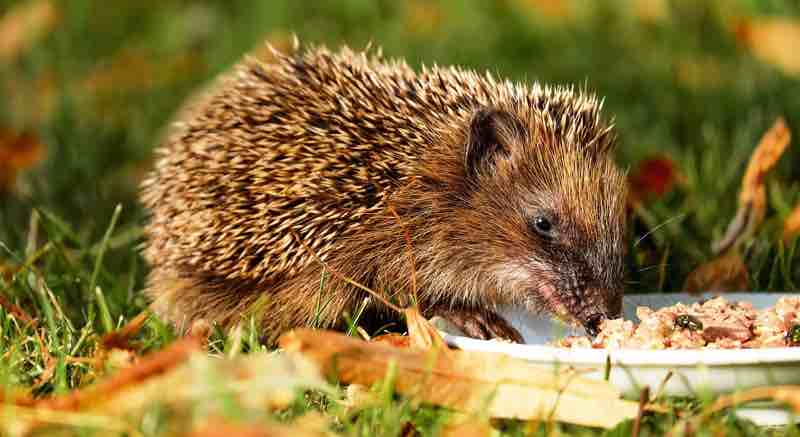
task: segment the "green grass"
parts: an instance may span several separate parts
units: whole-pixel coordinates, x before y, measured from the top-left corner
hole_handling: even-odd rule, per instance
[[[678,291],[691,269],[711,258],[710,242],[721,236],[735,212],[739,183],[748,157],[761,135],[780,114],[785,116],[795,136],[800,135],[800,81],[756,59],[737,42],[728,25],[735,17],[764,14],[797,18],[800,8],[794,1],[670,1],[668,17],[653,22],[639,19],[628,1],[570,1],[577,12],[570,19],[548,18],[523,1],[446,0],[438,2],[345,0],[326,2],[231,0],[196,2],[177,0],[114,2],[91,0],[62,0],[58,26],[12,63],[0,63],[0,127],[36,133],[47,147],[47,159],[20,174],[14,191],[0,195],[0,265],[14,268],[14,275],[0,279],[0,294],[39,320],[46,347],[56,362],[52,376],[37,384],[46,366],[34,329],[0,310],[0,385],[11,391],[31,391],[36,396],[59,394],[89,383],[102,372],[68,358],[92,356],[101,335],[121,326],[148,305],[141,293],[147,268],[137,252],[145,215],[136,199],[137,185],[150,164],[150,154],[168,120],[186,96],[266,38],[279,42],[295,32],[302,41],[359,47],[378,43],[388,57],[403,57],[413,64],[459,64],[519,80],[584,85],[605,97],[606,112],[614,115],[620,138],[617,161],[629,169],[648,156],[665,155],[676,162],[685,182],[662,198],[648,201],[632,226],[631,243],[661,223],[667,222],[632,249],[629,258],[629,292]],[[800,280],[797,240],[784,246],[779,239],[783,219],[800,200],[800,152],[795,144],[768,179],[769,209],[766,222],[744,245],[750,290],[797,291]],[[335,430],[352,435],[396,435],[411,420],[423,434],[434,434],[448,418],[447,413],[385,394],[380,404],[335,426]],[[176,431],[169,412],[155,406],[134,425],[146,436]],[[139,339],[141,352],[158,349],[174,340],[174,332],[156,319],[149,321]],[[725,414],[699,432],[703,435],[754,435],[754,427]],[[218,333],[210,346],[214,353],[261,350],[256,335],[246,331],[238,342]],[[244,413],[245,420],[290,419],[309,409],[326,408],[327,401],[303,399],[285,413]],[[641,435],[659,435],[672,426],[676,414],[647,418]],[[519,423],[502,424],[503,435],[548,434],[554,431],[552,423],[538,428]],[[605,435],[629,435],[632,424],[626,423]],[[557,426],[566,434],[588,434],[591,430]],[[696,399],[678,410],[684,414],[700,408]],[[21,1],[0,0],[0,13]],[[111,74],[110,85],[104,85],[102,74]],[[92,429],[81,429],[76,435],[92,435]]]

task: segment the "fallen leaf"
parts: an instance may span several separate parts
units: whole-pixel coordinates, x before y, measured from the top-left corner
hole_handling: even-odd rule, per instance
[[[371,342],[384,343],[394,347],[410,347],[411,342],[408,336],[400,334],[393,333],[389,333],[378,336],[372,338]]]
[[[110,349],[114,348],[121,349],[134,349],[130,342],[140,331],[149,317],[149,312],[142,312],[120,329],[106,334],[101,338],[100,343],[103,348]]]
[[[192,352],[200,350],[200,341],[193,337],[185,337],[162,350],[140,360],[136,366],[126,368],[107,380],[83,390],[76,390],[67,395],[36,401],[35,406],[40,408],[60,410],[75,410],[96,404],[100,404],[126,388],[139,384],[152,377],[163,374],[169,370],[185,362]]]
[[[222,394],[246,408],[265,409],[285,408],[297,395],[299,390],[312,389],[331,393],[330,387],[323,381],[316,365],[301,356],[271,353],[254,353],[231,359],[208,356],[201,349],[202,339],[187,337],[175,342],[163,350],[149,355],[104,381],[63,396],[38,400],[20,396],[15,399],[6,398],[0,410],[0,419],[4,419],[4,411],[29,412],[32,419],[23,424],[0,420],[0,435],[11,426],[25,425],[29,427],[50,423],[81,426],[80,422],[64,423],[57,418],[74,414],[117,421],[120,417],[137,424],[149,407],[156,403],[178,411],[185,411],[200,401],[212,407],[204,409],[204,414],[213,417],[222,411],[211,401]],[[307,435],[323,435],[315,431],[321,426],[309,416],[303,423],[303,429],[313,433]],[[302,428],[288,427],[293,432]],[[303,435],[292,433],[284,435]]]
[[[426,36],[434,35],[440,28],[445,16],[441,6],[437,3],[424,0],[405,1],[406,10],[405,23],[406,31],[412,35],[419,34]]]
[[[433,348],[441,350],[441,354],[449,354],[450,350],[439,333],[433,325],[420,313],[416,307],[412,307],[403,310],[406,320],[408,331],[410,346],[422,349],[429,349]]]
[[[791,134],[784,120],[781,116],[763,136],[752,154],[742,181],[739,199],[739,208],[734,218],[729,225],[723,237],[711,245],[715,254],[719,254],[735,246],[749,236],[762,223],[766,213],[767,201],[765,182],[765,177],[775,165],[790,143]]]
[[[574,375],[564,375],[506,355],[452,350],[445,354],[439,349],[395,348],[384,344],[361,341],[335,332],[299,329],[283,335],[278,342],[284,350],[302,354],[320,366],[324,374],[345,383],[353,383],[370,386],[384,379],[390,366],[396,366],[395,389],[398,393],[430,403],[473,414],[484,413],[490,417],[532,420],[553,420],[583,425],[610,428],[622,421],[636,417],[639,404],[619,399],[620,393],[609,382],[592,380]]]
[[[440,435],[443,437],[487,437],[492,435],[493,429],[489,421],[474,417],[468,417],[466,418],[459,418],[445,425],[441,431]]]
[[[761,61],[777,67],[786,74],[796,76],[800,75],[800,54],[795,47],[800,39],[800,21],[793,18],[774,18],[758,17],[741,19],[734,23],[734,31],[737,41],[751,52],[753,56]]]
[[[18,172],[29,168],[39,163],[44,159],[46,148],[38,137],[30,133],[23,133],[17,132],[7,129],[0,129],[0,194],[11,192],[15,184]]]
[[[32,326],[37,327],[37,321],[21,308],[8,300],[2,295],[0,295],[0,305],[7,313],[11,314],[18,319],[23,322]]]
[[[0,20],[0,63],[10,63],[17,59],[19,55],[27,51],[37,42],[54,29],[58,21],[58,11],[50,0],[33,0],[24,2],[20,2],[9,10]]]
[[[705,292],[719,292],[742,291],[747,290],[749,277],[747,268],[737,250],[732,250],[708,262],[700,265],[688,275],[683,288],[686,292],[695,294]]]
[[[191,437],[230,437],[234,436],[239,437],[301,437],[324,436],[324,433],[306,429],[300,426],[281,424],[236,424],[219,420],[212,419],[192,432],[188,434]]]
[[[628,201],[629,205],[634,205],[639,203],[649,197],[661,197],[673,189],[673,188],[682,178],[674,163],[670,158],[663,156],[658,156],[645,159],[639,163],[636,169],[629,178],[629,197]]]
[[[573,3],[566,0],[523,0],[520,4],[550,19],[569,19],[574,17],[577,11],[575,6]]]
[[[663,21],[670,16],[669,6],[667,0],[634,0],[632,6],[632,8],[636,16],[641,20],[645,22],[651,22],[654,23]]]
[[[783,230],[783,239],[787,242],[796,236],[800,234],[800,205],[799,205],[793,209],[785,220]]]

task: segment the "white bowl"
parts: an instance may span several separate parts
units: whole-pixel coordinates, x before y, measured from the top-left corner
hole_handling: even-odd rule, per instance
[[[637,398],[643,386],[650,386],[651,393],[661,388],[663,394],[677,396],[712,396],[716,394],[766,385],[789,384],[800,384],[800,347],[726,350],[647,350],[625,349],[618,350],[582,349],[564,349],[543,345],[548,341],[572,334],[584,335],[582,330],[567,328],[550,318],[532,315],[514,308],[503,308],[500,313],[521,333],[527,344],[515,344],[479,340],[445,334],[445,341],[461,349],[502,353],[531,361],[541,365],[556,367],[568,365],[580,370],[583,376],[596,379],[604,378],[607,365],[610,361],[610,381],[627,397]],[[625,319],[638,321],[635,312],[636,306],[646,306],[656,309],[680,302],[689,303],[715,296],[710,294],[696,296],[680,293],[665,294],[629,295],[624,298],[623,310]],[[730,301],[749,301],[758,309],[774,305],[778,298],[788,294],[766,293],[727,293],[723,296]],[[772,425],[785,423],[788,417],[784,413],[778,418],[779,411],[758,409],[751,418],[745,410],[738,411],[758,423]],[[670,370],[674,375],[664,382]]]

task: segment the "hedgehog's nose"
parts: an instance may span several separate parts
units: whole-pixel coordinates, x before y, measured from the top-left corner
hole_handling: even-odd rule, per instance
[[[595,337],[599,333],[602,322],[607,319],[606,315],[601,313],[595,313],[588,316],[588,317],[584,323],[584,327],[586,331],[591,337]]]

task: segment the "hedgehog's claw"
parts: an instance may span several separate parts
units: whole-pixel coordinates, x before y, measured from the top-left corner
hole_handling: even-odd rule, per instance
[[[486,340],[498,338],[508,340],[517,343],[525,343],[520,333],[505,320],[494,312],[483,310],[445,309],[445,310],[434,311],[435,315],[442,317],[451,323],[467,336],[474,338]]]

